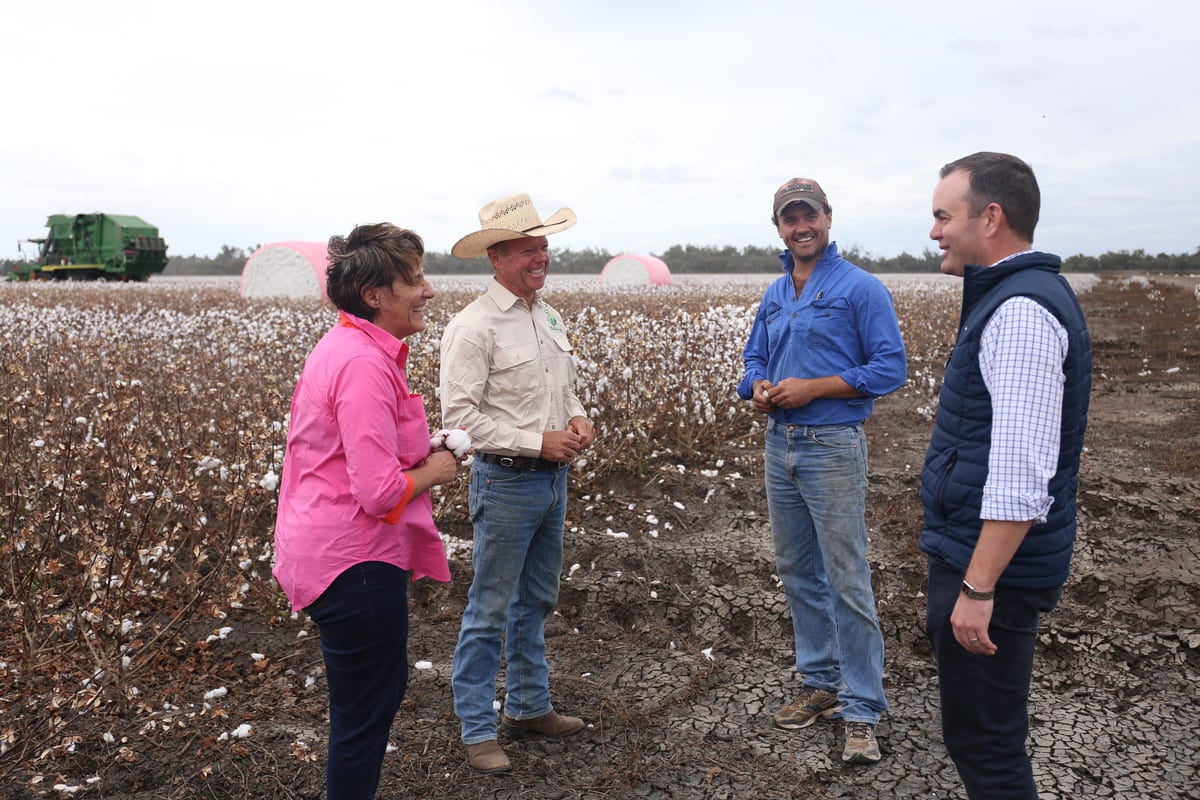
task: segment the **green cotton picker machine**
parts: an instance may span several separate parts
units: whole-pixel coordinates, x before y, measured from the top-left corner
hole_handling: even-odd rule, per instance
[[[46,222],[49,233],[45,238],[26,240],[39,247],[36,261],[19,263],[10,270],[9,277],[15,280],[105,280],[145,281],[152,275],[162,272],[167,263],[166,245],[157,228],[134,216],[95,213],[74,215],[51,215]]]

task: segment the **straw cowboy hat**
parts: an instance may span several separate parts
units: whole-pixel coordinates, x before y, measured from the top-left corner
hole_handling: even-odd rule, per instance
[[[526,237],[539,237],[559,232],[573,226],[577,221],[574,212],[568,208],[561,208],[544,221],[539,216],[528,194],[521,193],[488,203],[479,211],[479,218],[482,228],[463,237],[451,248],[452,255],[459,258],[476,258],[485,256],[488,248],[499,242]]]

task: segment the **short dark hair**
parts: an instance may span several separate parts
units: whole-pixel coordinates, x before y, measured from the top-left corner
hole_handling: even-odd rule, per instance
[[[330,300],[338,309],[367,320],[372,321],[377,311],[366,304],[362,296],[364,290],[371,287],[390,287],[397,277],[412,285],[417,284],[424,252],[423,240],[415,232],[386,223],[357,225],[347,237],[332,236],[328,243],[329,264],[326,270],[326,293]]]
[[[1040,212],[1040,191],[1032,168],[1023,160],[1008,154],[992,152],[978,152],[946,164],[941,170],[940,177],[944,178],[956,171],[968,172],[969,178],[969,208],[972,216],[979,216],[990,203],[996,203],[1002,208],[1013,232],[1032,243]]]

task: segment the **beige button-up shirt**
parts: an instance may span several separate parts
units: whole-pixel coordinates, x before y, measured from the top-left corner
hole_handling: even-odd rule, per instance
[[[444,427],[466,429],[477,451],[516,456],[539,457],[544,432],[564,429],[573,416],[587,416],[574,390],[576,374],[569,340],[561,317],[551,306],[536,296],[533,308],[493,279],[485,292],[456,315],[445,328],[441,341],[439,393]]]

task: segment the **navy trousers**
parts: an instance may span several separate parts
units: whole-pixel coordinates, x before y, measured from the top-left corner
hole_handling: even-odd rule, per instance
[[[374,798],[392,723],[405,694],[408,677],[407,648],[408,622],[407,591],[409,572],[385,563],[364,561],[345,570],[312,605],[304,609],[318,626],[329,692],[330,726],[326,778],[327,800],[370,800]]]
[[[1028,700],[1039,615],[1054,608],[1061,594],[1061,587],[1036,590],[998,588],[988,635],[998,648],[994,657],[969,653],[955,640],[950,617],[961,591],[963,572],[931,557],[929,565],[926,630],[937,660],[944,742],[971,800],[1036,800],[1037,793],[1027,748],[1028,724]]]

